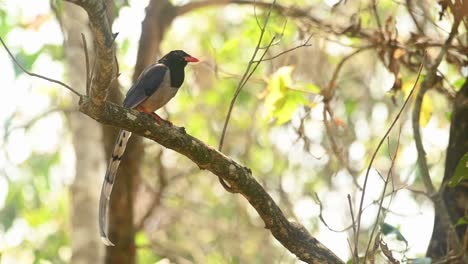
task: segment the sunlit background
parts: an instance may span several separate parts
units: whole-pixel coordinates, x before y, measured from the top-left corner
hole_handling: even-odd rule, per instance
[[[288,217],[300,222],[325,245],[345,261],[351,257],[349,245],[353,240],[347,194],[351,195],[355,213],[358,207],[361,194],[349,172],[332,151],[323,121],[323,104],[319,95],[312,90],[302,95],[308,103],[298,103],[288,110],[275,112],[268,103],[273,78],[291,78],[290,85],[304,91],[307,84],[320,88],[325,87],[337,63],[359,43],[351,38],[314,33],[308,47],[302,47],[274,60],[262,64],[244,89],[234,110],[226,141],[225,153],[253,170],[254,175],[278,203]],[[70,187],[75,178],[75,155],[72,137],[66,115],[76,110],[71,93],[62,87],[27,75],[15,65],[3,47],[0,51],[0,147],[0,263],[68,263],[72,255],[70,236]],[[196,166],[175,152],[164,150],[162,162],[174,181],[166,191],[160,207],[153,217],[154,223],[137,237],[137,245],[159,241],[161,247],[174,245],[174,254],[182,254],[197,263],[294,263],[299,261],[274,240],[256,213],[242,197],[225,192],[211,173],[198,170]],[[229,5],[196,11],[176,19],[164,39],[161,49],[163,53],[173,49],[183,49],[204,62],[186,68],[187,78],[180,92],[162,113],[189,133],[216,148],[230,99],[255,47],[259,32],[252,7]],[[384,201],[383,222],[400,231],[384,238],[399,259],[423,257],[431,236],[434,214],[432,204],[426,196],[416,164],[417,155],[413,139],[408,107],[380,151],[370,171],[361,228],[369,232],[374,227],[384,184],[382,178],[387,176],[398,144],[398,154]],[[394,81],[393,74],[382,66],[373,52],[365,51],[348,62],[339,76],[335,100],[332,104],[335,116],[332,133],[361,186],[372,154],[403,102],[405,93],[397,94],[395,105],[389,93]],[[48,1],[25,1],[3,0],[0,4],[0,34],[21,64],[33,72],[67,82],[69,74],[64,67],[62,29]],[[442,180],[449,127],[449,105],[443,95],[430,91],[423,110],[428,119],[422,131],[433,180],[437,186]],[[116,41],[121,75],[119,79],[125,93],[130,85],[147,1],[134,0],[122,7],[112,27],[119,35]],[[295,22],[274,14],[271,19],[268,38],[282,31],[281,40],[272,48],[271,55],[298,45],[307,39]],[[414,26],[403,7],[392,1],[381,1],[381,8],[394,16],[400,38],[408,38]],[[151,181],[158,172],[151,160],[161,149],[157,143],[145,140],[146,152],[144,167],[145,179]],[[335,2],[317,3],[317,16],[330,20],[337,16],[349,18],[352,14],[346,8],[330,11]],[[156,252],[142,246],[138,249],[139,263],[155,263],[164,258]],[[460,73],[444,62],[439,69],[455,84]],[[403,88],[408,94],[416,78],[414,73],[405,72]],[[450,28],[450,21],[442,19],[434,36],[444,36]],[[304,1],[277,1],[281,4],[312,5]],[[257,9],[258,17],[263,21],[266,12]],[[96,178],[94,185],[100,185],[103,178]],[[363,25],[371,23],[369,18],[363,18]],[[437,17],[437,8],[431,11]]]

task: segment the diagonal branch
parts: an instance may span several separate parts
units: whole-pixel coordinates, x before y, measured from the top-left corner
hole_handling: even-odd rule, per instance
[[[275,238],[285,247],[303,261],[310,263],[343,263],[336,255],[308,233],[306,229],[298,223],[289,221],[272,198],[254,178],[249,168],[245,167],[194,137],[185,133],[184,129],[173,127],[156,125],[149,115],[134,112],[111,103],[105,102],[102,106],[96,106],[89,97],[82,96],[80,102],[80,111],[101,123],[118,127],[148,138],[189,158],[201,168],[210,171],[227,182],[242,194],[256,210],[265,223],[265,228],[269,229]]]
[[[357,213],[357,230],[354,243],[354,251],[358,253],[358,245],[360,230],[361,219],[363,210],[362,209],[363,207],[364,197],[366,193],[366,189],[370,170],[378,152],[391,131],[400,117],[405,108],[413,94],[420,77],[423,66],[421,63],[416,80],[411,90],[399,111],[396,115],[391,124],[379,142],[371,158],[368,166],[366,172],[363,185],[363,189],[359,205],[359,209]]]
[[[24,68],[16,59],[12,53],[6,45],[2,38],[0,36],[0,41],[3,46],[11,58],[18,67],[24,72],[29,75],[33,77],[35,77],[55,83],[60,85],[66,88],[79,97],[81,94],[70,86],[66,84],[63,82],[50,78],[44,76],[39,74],[33,73]]]

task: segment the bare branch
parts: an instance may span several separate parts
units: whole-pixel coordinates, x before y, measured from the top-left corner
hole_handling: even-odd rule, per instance
[[[312,35],[310,35],[305,42],[292,48],[288,49],[277,54],[271,57],[263,59],[260,61],[255,61],[253,62],[258,62],[269,61],[277,58],[285,54],[295,50],[304,47],[308,47],[312,45],[308,43],[312,37]]]
[[[399,146],[401,136],[402,128],[401,123],[399,131],[396,148],[393,158],[391,158],[391,164],[385,180],[384,181],[384,186],[382,191],[382,195],[379,204],[379,208],[377,213],[376,220],[370,235],[364,258],[364,263],[366,263],[366,260],[372,240],[375,231],[378,225],[381,211],[382,211],[383,202],[385,197],[385,193],[388,185],[389,180],[392,174],[392,170],[395,164]]]
[[[362,195],[361,196],[359,208],[357,216],[357,233],[355,239],[355,251],[358,252],[358,246],[360,227],[361,218],[364,199],[365,194],[370,170],[372,166],[374,160],[378,152],[384,141],[388,136],[390,132],[393,128],[409,101],[413,94],[420,77],[423,66],[421,63],[418,73],[417,78],[408,96],[394,119],[384,135],[377,146],[372,156],[366,171],[363,187]]]
[[[273,2],[265,20],[257,45],[245,71],[236,89],[234,96],[231,101],[227,115],[225,120],[221,137],[218,149],[221,151],[231,114],[236,100],[242,89],[253,74],[256,70],[260,63],[261,62],[254,62],[257,53],[260,48],[260,45],[263,38],[264,33],[270,17],[271,13],[273,7],[277,0],[273,0]],[[219,181],[225,190],[232,193],[237,193],[238,191],[231,186],[227,185],[220,176]],[[265,49],[260,59],[260,61],[262,60],[275,40],[275,37],[273,37]],[[253,64],[255,64],[254,68],[250,72],[250,69]]]
[[[84,34],[82,32],[81,34],[82,40],[85,57],[86,75],[86,95],[89,96],[89,92],[91,83],[90,69],[89,64],[89,57],[87,45],[86,39]]]
[[[354,238],[356,238],[357,234],[355,218],[353,210],[353,208],[350,194],[348,194],[347,197],[348,203],[352,221],[353,235]],[[358,252],[352,248],[350,243],[348,239],[348,244],[349,244],[353,259],[353,263],[359,263],[359,259]]]
[[[262,28],[260,34],[256,47],[249,62],[245,71],[240,81],[239,82],[234,95],[231,101],[227,115],[224,124],[222,133],[219,144],[218,150],[222,150],[225,135],[230,118],[235,102],[242,89],[251,76],[255,71],[261,61],[268,50],[268,48],[273,44],[274,36],[267,47],[264,52],[261,58],[258,62],[255,62],[255,58],[260,48],[261,43],[263,39],[264,33],[270,17],[272,9],[276,2],[276,0],[274,0],[268,12],[266,17]],[[250,69],[254,63],[256,65],[251,72]]]
[[[24,68],[16,59],[12,53],[4,42],[2,38],[0,36],[0,41],[7,52],[16,65],[24,72],[29,75],[35,77],[49,81],[60,85],[66,88],[78,96],[81,96],[81,94],[75,90],[70,86],[60,81],[50,78],[44,76],[39,74],[33,73]]]

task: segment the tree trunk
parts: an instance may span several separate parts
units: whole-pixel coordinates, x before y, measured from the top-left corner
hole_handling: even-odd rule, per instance
[[[454,225],[460,217],[464,216],[468,209],[468,182],[465,180],[453,188],[447,186],[455,171],[456,166],[464,154],[468,152],[468,78],[461,89],[457,94],[454,102],[451,123],[449,144],[447,149],[445,173],[442,186],[440,191],[451,218],[451,221]],[[435,220],[432,238],[426,255],[436,260],[446,257],[450,252],[447,252],[447,230],[441,228],[439,224],[439,219],[438,212],[436,212]],[[460,241],[464,241],[464,237],[467,230],[466,225],[462,225],[455,228]],[[467,246],[465,242],[465,252],[468,252]]]
[[[93,120],[85,117],[77,111],[72,113],[68,116],[76,158],[76,176],[71,188],[71,245],[72,251],[71,264],[101,263],[103,256],[103,247],[100,240],[97,222],[98,214],[98,201],[100,189],[100,182],[104,174],[104,154],[101,148],[102,136],[100,125]],[[69,3],[63,2],[62,25],[65,37],[64,44],[66,66],[68,70],[68,76],[71,86],[85,94],[86,80],[86,72],[80,32],[84,33],[88,40],[88,49],[92,52],[92,37],[88,24],[88,17],[85,11]],[[72,105],[78,105],[78,98],[74,97]]]

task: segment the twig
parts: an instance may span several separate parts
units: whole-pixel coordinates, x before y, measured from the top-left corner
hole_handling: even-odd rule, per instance
[[[352,226],[354,239],[356,236],[357,232],[356,228],[356,224],[354,214],[351,199],[350,193],[349,195],[348,193],[347,198],[349,207],[352,221]],[[352,253],[353,258],[353,262],[357,264],[359,263],[359,259],[358,252],[352,248],[350,243],[348,239],[348,243],[350,247],[350,249]]]
[[[364,263],[366,263],[366,260],[372,240],[375,231],[377,226],[378,226],[380,214],[381,212],[386,190],[390,177],[392,174],[393,167],[394,167],[398,151],[401,136],[402,128],[401,124],[400,122],[400,127],[398,135],[397,143],[395,153],[392,160],[387,176],[384,182],[384,186],[382,192],[382,196],[379,203],[379,207],[375,223],[371,232],[368,243],[365,253],[364,259]]]
[[[244,86],[259,64],[260,62],[256,63],[256,67],[250,73],[250,69],[254,63],[254,61],[260,47],[265,31],[267,25],[274,5],[276,4],[276,0],[274,0],[268,12],[266,17],[255,49],[250,60],[246,69],[237,87],[233,98],[231,101],[230,105],[224,124],[222,133],[219,144],[218,151],[222,151],[223,144],[227,127],[229,122],[232,111],[236,100],[240,92]],[[274,38],[274,36],[270,43],[270,47]],[[263,55],[264,55],[268,49],[266,49]]]
[[[277,58],[285,54],[300,48],[303,47],[308,47],[312,45],[308,43],[312,37],[312,35],[310,35],[308,39],[303,43],[294,47],[281,52],[271,57],[260,60],[255,61],[253,62],[259,63],[257,62],[269,61]]]
[[[333,137],[332,129],[327,120],[327,111],[333,120],[333,113],[329,104],[333,97],[336,86],[336,82],[340,72],[344,64],[350,59],[354,56],[370,48],[374,47],[374,45],[370,45],[361,47],[353,52],[344,57],[338,64],[335,69],[329,82],[327,88],[322,90],[321,93],[323,97],[324,106],[323,113],[323,120],[325,127],[327,133],[326,134],[331,145],[332,150],[339,162],[343,164],[346,169],[353,179],[353,182],[360,191],[362,188],[357,181],[357,174],[352,169],[347,161],[342,155],[339,149],[334,136]]]
[[[382,33],[382,25],[381,20],[378,13],[376,0],[372,0],[371,6],[372,4],[372,10],[374,14],[376,21],[377,24],[379,29],[379,32]]]
[[[332,120],[333,120],[333,113],[329,104],[329,101],[325,101],[324,104],[324,108],[322,112],[323,116],[323,120],[326,132],[326,134],[331,145],[331,150],[338,160],[348,172],[352,178],[353,180],[353,184],[360,190],[362,190],[362,188],[358,182],[357,179],[358,175],[357,174],[351,167],[347,159],[344,158],[342,154],[343,151],[339,149],[338,145],[333,134],[332,127],[331,127],[327,117],[327,112],[329,113]]]
[[[377,147],[372,156],[366,171],[363,187],[357,218],[357,232],[355,240],[355,251],[359,250],[358,249],[358,244],[360,228],[360,224],[362,213],[362,209],[368,180],[369,176],[370,169],[377,154],[385,139],[389,134],[398,120],[403,111],[410,100],[415,90],[417,84],[419,80],[423,66],[423,63],[421,63],[417,76],[417,78],[410,92],[403,105],[388,129],[380,141]],[[425,54],[423,60],[424,60],[426,56]]]
[[[318,216],[321,221],[329,230],[333,232],[340,233],[345,231],[351,227],[347,227],[345,228],[340,230],[334,229],[328,225],[328,224],[325,220],[323,216],[323,205],[317,193],[314,193],[314,197],[319,206],[320,211],[319,212],[319,216]]]
[[[412,4],[412,0],[406,0],[406,5],[407,10],[411,17],[413,21],[413,22],[418,30],[421,34],[425,34],[423,27],[419,24],[419,22],[416,17],[414,12]]]
[[[91,81],[90,71],[89,64],[89,56],[88,52],[86,39],[84,34],[82,33],[81,32],[83,46],[85,55],[86,74],[86,95],[89,96],[89,93]]]
[[[1,36],[0,38],[0,41],[7,52],[17,66],[21,68],[22,71],[31,76],[46,80],[60,85],[66,88],[78,96],[81,97],[81,94],[68,85],[60,81],[50,78],[44,76],[39,74],[33,73],[24,68],[16,59],[6,45],[3,40]]]
[[[28,129],[36,123],[36,122],[52,113],[59,112],[69,113],[74,111],[78,111],[76,109],[68,108],[51,108],[31,118],[31,119],[20,125],[15,126],[11,127],[7,126],[5,128],[5,133],[4,138],[7,139],[11,133],[15,130],[20,129]]]
[[[375,45],[367,45],[369,46],[364,46],[345,56],[339,63],[335,69],[328,85],[328,94],[323,94],[324,98],[324,100],[328,100],[329,102],[333,96],[333,91],[336,86],[336,81],[341,70],[345,62],[352,58],[354,56],[364,51],[375,47]]]

